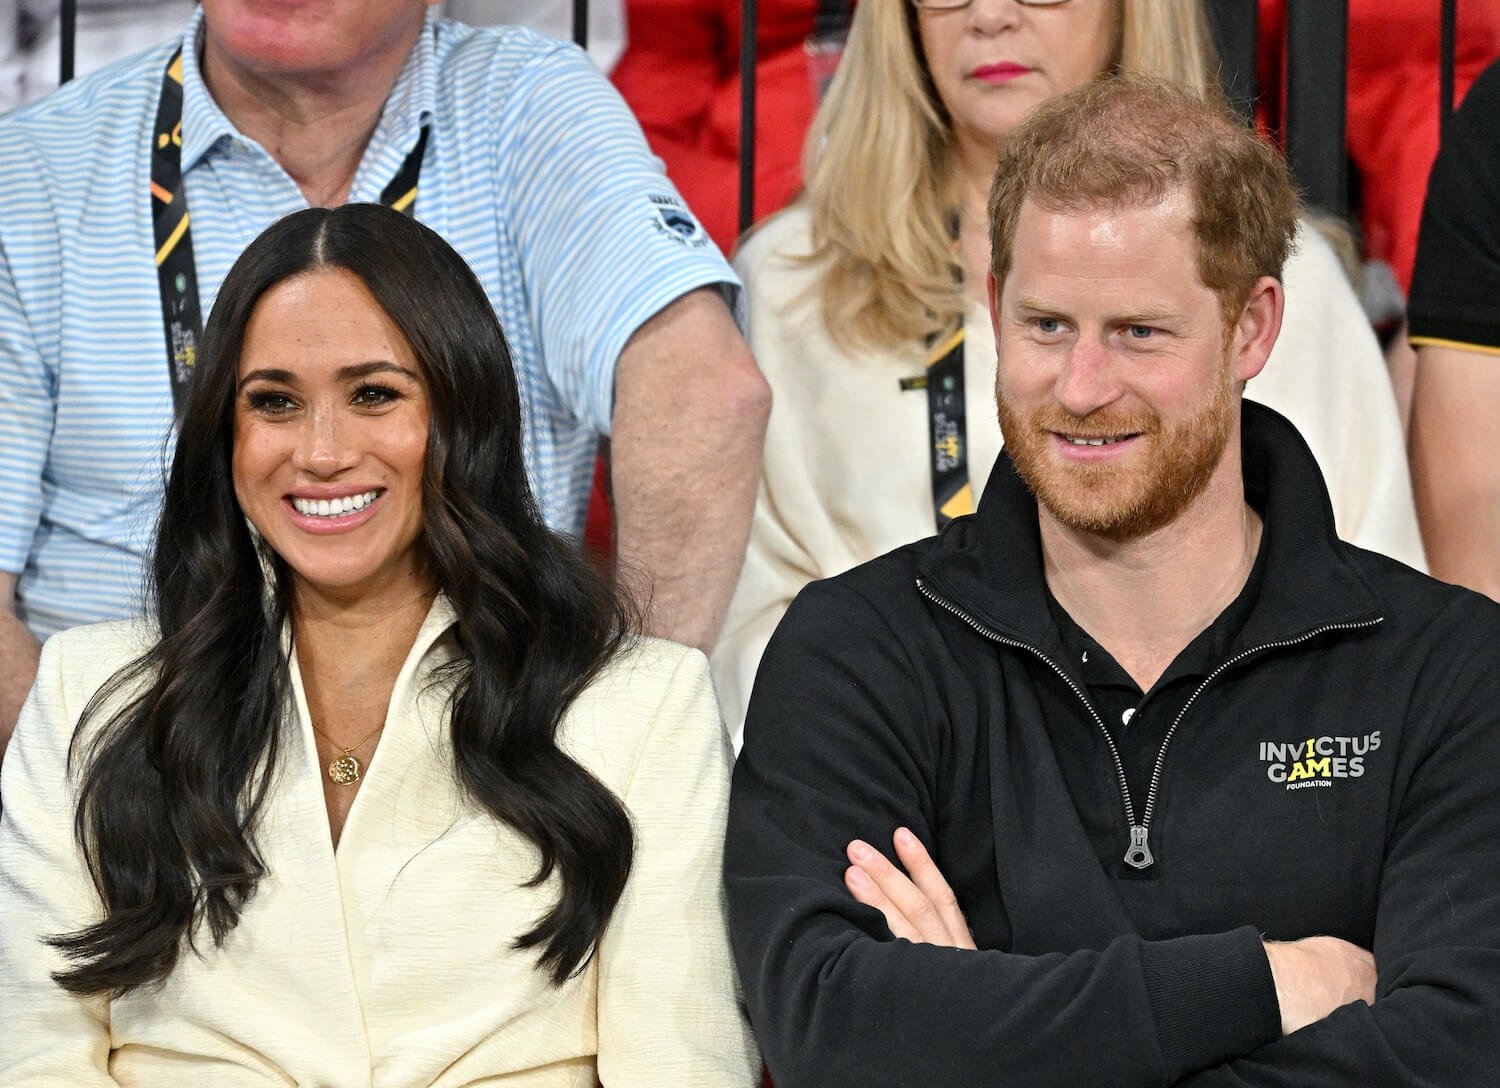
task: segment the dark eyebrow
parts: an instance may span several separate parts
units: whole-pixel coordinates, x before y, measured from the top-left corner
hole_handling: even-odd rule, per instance
[[[419,384],[422,380],[420,375],[391,361],[377,360],[338,368],[334,379],[340,382],[350,382],[378,373],[395,373],[403,375]],[[237,384],[236,391],[253,381],[260,380],[293,385],[297,384],[297,378],[291,371],[277,368],[259,368],[244,375]]]
[[[409,369],[387,360],[377,360],[341,367],[335,374],[336,381],[345,382],[352,381],[378,373],[397,373],[405,376],[418,384],[423,380],[420,375]]]
[[[245,374],[237,383],[236,391],[243,389],[244,386],[252,381],[261,380],[286,384],[295,384],[295,379],[291,372],[285,370],[272,368],[261,368]]]

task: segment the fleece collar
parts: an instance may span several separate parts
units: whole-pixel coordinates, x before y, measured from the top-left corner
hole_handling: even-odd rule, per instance
[[[1380,617],[1381,603],[1377,593],[1352,566],[1336,533],[1331,505],[1317,462],[1296,428],[1281,415],[1255,402],[1242,401],[1242,461],[1247,499],[1262,515],[1264,526],[1261,546],[1265,567],[1265,581],[1230,652],[1294,638],[1331,624],[1367,622]],[[1046,602],[1036,500],[1002,450],[975,514],[952,521],[919,567],[919,576],[933,592],[1001,635],[1045,651],[1055,651],[1059,639]]]

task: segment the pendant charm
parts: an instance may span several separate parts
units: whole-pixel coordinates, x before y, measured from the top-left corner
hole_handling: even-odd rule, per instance
[[[333,760],[328,764],[327,771],[330,780],[339,785],[352,785],[360,779],[362,768],[359,760],[350,753],[346,751],[343,755]]]

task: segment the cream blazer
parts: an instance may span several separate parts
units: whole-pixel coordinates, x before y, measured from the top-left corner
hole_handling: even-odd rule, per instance
[[[796,593],[810,581],[826,578],[935,532],[929,471],[927,403],[923,392],[901,390],[900,379],[921,374],[925,357],[920,345],[849,353],[832,342],[820,315],[819,266],[797,258],[811,252],[810,219],[805,204],[796,204],[756,228],[733,260],[747,293],[750,347],[773,392],[760,489],[741,578],[713,657],[714,678],[726,721],[737,746],[758,662],[772,632]],[[1246,396],[1287,415],[1306,439],[1328,483],[1339,533],[1347,540],[1425,570],[1400,421],[1381,351],[1337,258],[1322,236],[1304,226],[1284,272],[1286,305],[1282,331],[1265,369],[1247,385]],[[1002,445],[994,398],[996,355],[992,328],[985,307],[975,304],[966,317],[965,390],[970,479],[977,500]]]
[[[101,907],[72,833],[76,793],[66,765],[69,745],[82,706],[108,675],[142,649],[150,633],[141,625],[105,624],[70,630],[50,639],[3,768],[3,816],[0,820],[0,1086],[287,1086],[411,1088],[490,1085],[523,1088],[741,1086],[758,1083],[759,1059],[738,1003],[724,920],[721,867],[730,755],[701,653],[672,643],[643,639],[620,656],[571,708],[558,734],[564,748],[625,802],[636,832],[636,853],[626,889],[589,967],[558,989],[534,968],[534,956],[508,947],[556,898],[556,881],[528,890],[538,855],[526,841],[471,804],[455,787],[441,692],[425,687],[432,668],[454,655],[451,608],[439,597],[398,676],[382,738],[334,852],[303,686],[292,657],[295,710],[258,842],[269,871],[221,950],[202,937],[199,957],[186,950],[164,985],[115,1000],[73,998],[48,977],[64,962],[42,939],[96,921]]]

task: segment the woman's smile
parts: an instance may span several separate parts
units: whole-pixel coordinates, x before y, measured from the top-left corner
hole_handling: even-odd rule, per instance
[[[404,593],[424,569],[422,494],[430,415],[425,376],[412,348],[360,279],[345,271],[313,270],[277,284],[258,301],[247,325],[239,372],[233,467],[236,494],[245,513],[273,550],[287,562],[300,586],[343,596],[377,590]]]

